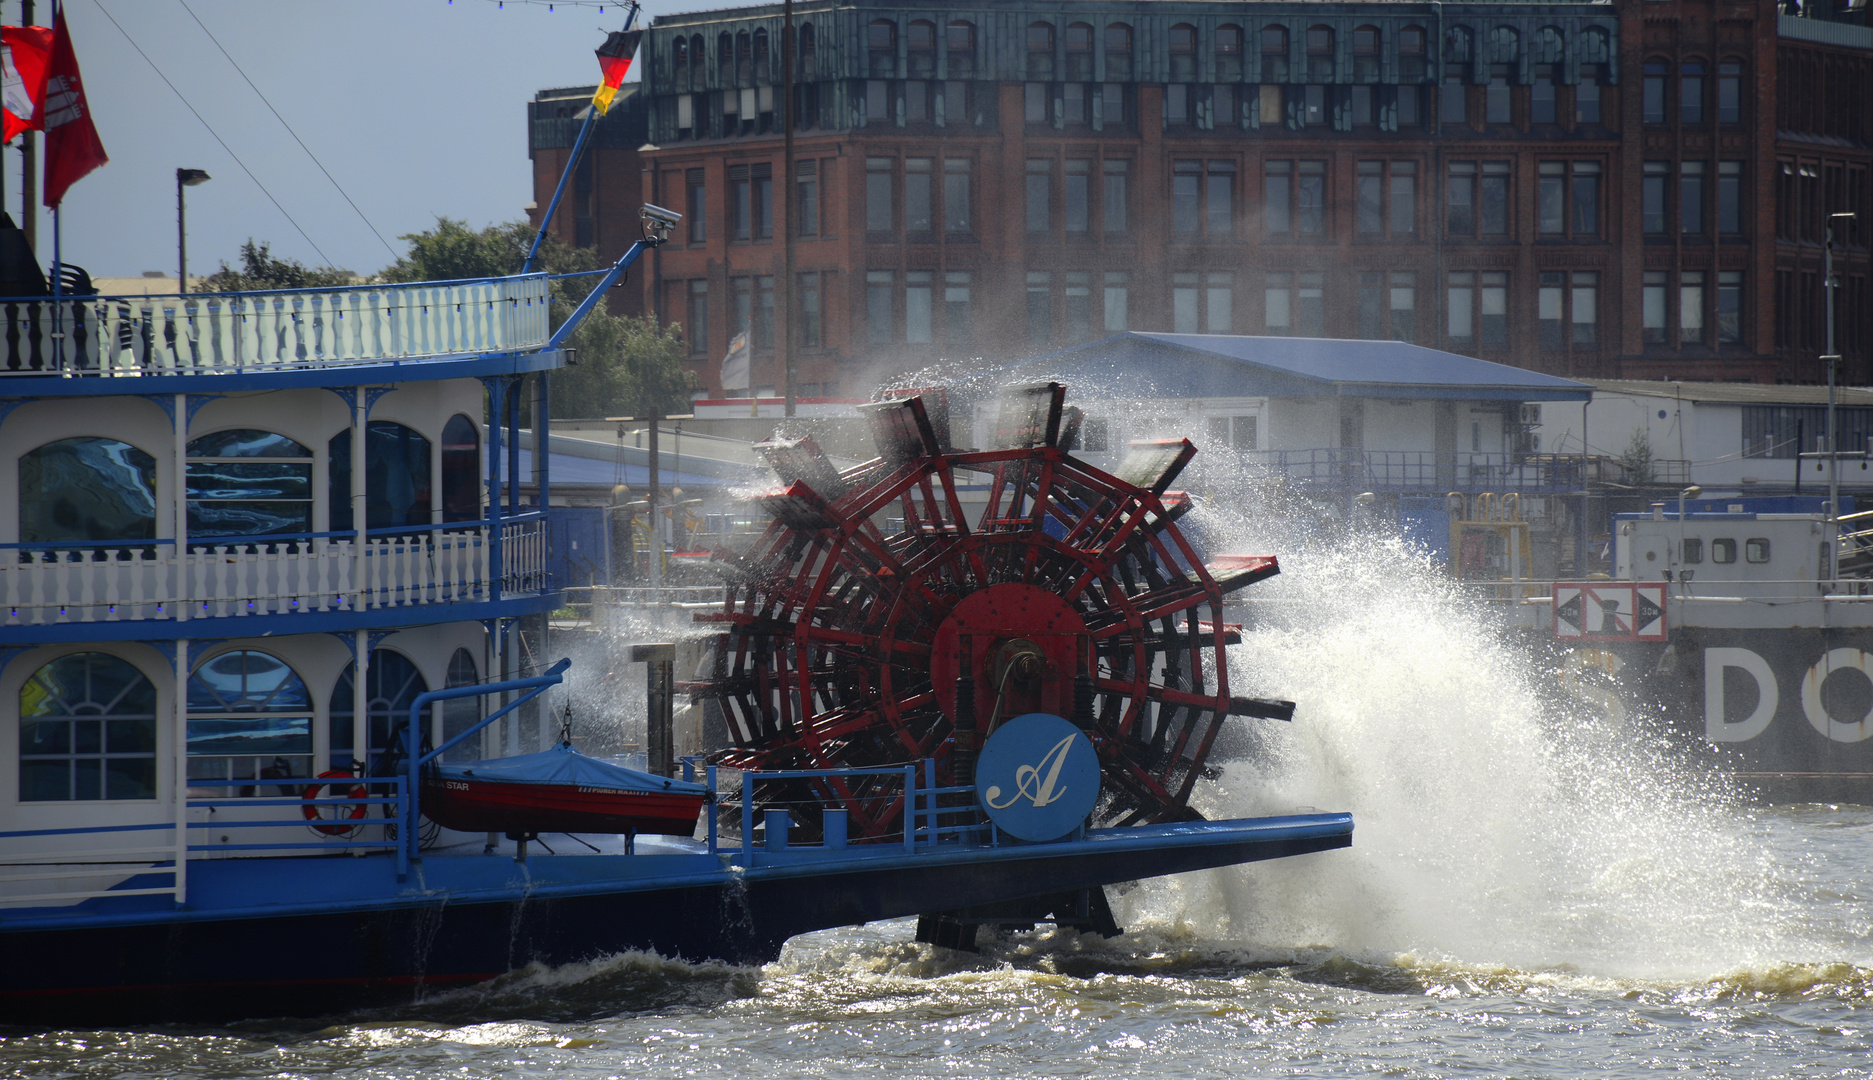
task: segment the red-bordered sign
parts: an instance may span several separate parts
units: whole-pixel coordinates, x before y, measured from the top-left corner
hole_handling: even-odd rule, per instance
[[[1554,637],[1565,640],[1625,640],[1664,641],[1667,637],[1665,601],[1666,587],[1663,583],[1557,582],[1552,589]]]

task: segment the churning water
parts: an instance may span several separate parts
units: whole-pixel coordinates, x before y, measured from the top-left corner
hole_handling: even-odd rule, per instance
[[[1645,731],[1577,709],[1554,672],[1488,627],[1488,618],[1393,539],[1334,546],[1258,534],[1252,522],[1211,519],[1231,550],[1281,550],[1286,573],[1253,589],[1245,638],[1232,657],[1233,691],[1297,699],[1292,725],[1260,721],[1233,742],[1222,776],[1203,789],[1203,809],[1218,816],[1350,808],[1358,821],[1353,849],[1142,884],[1115,898],[1125,934],[1111,941],[1050,931],[1016,936],[971,957],[915,944],[905,922],[809,935],[764,969],[682,964],[642,955],[514,976],[407,1009],[298,1025],[261,1022],[214,1029],[0,1033],[0,1071],[26,1076],[496,1076],[629,1077],[1424,1076],[1869,1076],[1873,1060],[1873,808],[1752,808],[1710,781],[1674,773],[1669,749]]]

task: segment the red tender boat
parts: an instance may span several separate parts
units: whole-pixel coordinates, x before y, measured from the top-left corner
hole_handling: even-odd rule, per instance
[[[425,816],[447,828],[463,831],[523,834],[584,833],[692,835],[708,793],[704,785],[646,773],[590,758],[564,745],[536,754],[440,766],[423,777],[420,808]]]

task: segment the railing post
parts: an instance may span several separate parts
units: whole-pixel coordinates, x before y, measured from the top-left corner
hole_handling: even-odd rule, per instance
[[[707,832],[708,853],[713,856],[717,853],[719,840],[718,833],[719,821],[717,795],[717,766],[711,764],[706,767],[706,781],[709,794]]]
[[[752,832],[754,825],[754,813],[752,799],[754,784],[754,776],[752,771],[744,771],[741,776],[742,782],[742,847],[745,866],[751,859],[753,847]]]
[[[914,853],[915,839],[915,801],[917,793],[916,774],[916,766],[912,764],[904,766],[904,808],[901,817],[903,825],[903,845],[906,853]]]

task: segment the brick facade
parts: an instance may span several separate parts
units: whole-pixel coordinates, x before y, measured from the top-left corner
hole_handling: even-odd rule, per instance
[[[751,331],[755,390],[769,394],[783,385],[775,342],[793,332],[800,396],[849,396],[939,361],[1012,360],[1122,329],[1397,338],[1565,376],[1818,382],[1820,224],[1827,208],[1859,211],[1860,225],[1841,236],[1840,342],[1847,382],[1873,382],[1867,248],[1873,232],[1873,110],[1844,103],[1873,101],[1873,30],[1781,15],[1770,0],[1619,0],[1614,4],[1469,5],[1165,3],[1148,7],[1078,0],[1042,9],[1012,2],[958,13],[912,3],[799,4],[796,169],[810,202],[788,206],[778,122],[780,9],[772,5],[658,19],[645,41],[641,197],[701,219],[659,252],[622,301],[691,327],[697,375],[719,395],[719,360],[740,328]],[[594,204],[594,241],[607,255],[635,237],[635,204],[622,179]],[[535,140],[537,203],[548,200],[563,155]],[[780,278],[785,229],[797,230],[792,321]],[[631,173],[631,152],[622,151],[599,170]]]

